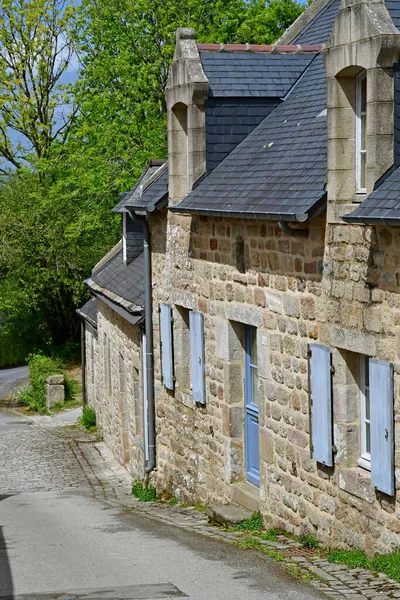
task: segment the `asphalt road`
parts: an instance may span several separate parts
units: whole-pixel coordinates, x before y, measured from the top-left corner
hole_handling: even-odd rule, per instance
[[[27,366],[22,366],[24,367],[20,367],[9,369],[0,369],[0,400],[5,398],[14,387],[28,378],[29,371]]]
[[[3,418],[3,428],[0,432],[0,599],[5,600],[80,600],[186,598],[193,600],[322,600],[323,596],[308,585],[290,577],[279,564],[252,550],[244,550],[227,543],[214,541],[200,535],[111,507],[94,498],[89,484],[74,456],[72,447],[64,440],[24,423],[19,430]]]

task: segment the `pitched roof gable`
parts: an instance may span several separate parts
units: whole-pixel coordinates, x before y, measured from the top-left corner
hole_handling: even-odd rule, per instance
[[[131,190],[123,195],[121,200],[112,210],[112,212],[125,212],[127,205],[132,206],[136,203],[140,204],[140,200],[143,193],[157,177],[156,176],[157,173],[161,173],[167,167],[165,166],[166,161],[160,160],[154,160],[150,159],[148,165]],[[150,189],[147,195],[149,201],[150,199]]]
[[[180,212],[267,218],[298,221],[303,221],[320,209],[318,204],[325,193],[326,179],[326,153],[327,149],[326,130],[326,82],[322,55],[317,55],[286,99],[251,133],[231,152],[229,156],[184,199],[178,206],[171,209]]]
[[[90,324],[93,328],[97,329],[97,317],[98,311],[96,298],[92,297],[89,301],[84,304],[81,308],[76,310],[77,314]]]
[[[167,203],[168,187],[168,167],[167,163],[165,163],[155,171],[150,178],[149,177],[143,186],[139,188],[135,187],[126,197],[124,200],[124,207],[136,210],[144,210],[151,212]]]
[[[141,313],[144,305],[144,266],[143,253],[131,262],[129,264],[125,264],[122,257],[122,250],[119,250],[104,264],[97,270],[93,272],[91,277],[85,281],[86,285],[96,294],[106,297],[114,303],[131,313]]]

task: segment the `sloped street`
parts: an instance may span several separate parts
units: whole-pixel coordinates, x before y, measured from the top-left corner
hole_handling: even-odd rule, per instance
[[[232,545],[151,519],[136,513],[123,511],[116,503],[105,502],[108,490],[127,492],[128,478],[120,482],[117,472],[104,473],[106,482],[101,482],[90,467],[80,446],[90,453],[99,452],[90,444],[76,444],[59,426],[48,429],[39,423],[34,425],[1,413],[0,448],[0,598],[11,600],[44,600],[81,598],[90,599],[147,599],[187,597],[193,600],[214,599],[246,600],[295,598],[301,600],[310,600],[324,597],[318,591],[290,576],[275,562],[254,551],[245,551]]]

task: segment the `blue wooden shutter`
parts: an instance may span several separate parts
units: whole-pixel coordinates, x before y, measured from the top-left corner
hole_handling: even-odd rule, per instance
[[[206,403],[205,392],[204,354],[204,336],[203,317],[202,313],[190,311],[189,315],[191,356],[192,374],[192,391],[194,401],[204,404]]]
[[[166,388],[173,390],[174,386],[173,359],[172,334],[172,328],[171,307],[167,304],[160,304],[160,319],[161,341],[162,371],[163,382]]]
[[[393,365],[386,362],[370,359],[369,364],[370,399],[371,455],[371,474],[373,487],[389,495],[394,495],[394,439],[393,435],[394,427],[393,386]]]
[[[310,344],[310,350],[311,354],[310,361],[310,373],[311,417],[311,433],[312,457],[317,461],[328,466],[333,466],[333,458],[332,409],[331,365],[331,353],[330,348],[316,344]]]

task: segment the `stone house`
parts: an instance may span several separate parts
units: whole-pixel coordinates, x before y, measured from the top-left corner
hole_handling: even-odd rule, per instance
[[[145,436],[155,433],[154,461],[147,469],[157,488],[188,502],[235,503],[261,512],[267,524],[295,533],[312,532],[325,544],[383,552],[400,547],[400,233],[400,31],[400,3],[394,0],[315,0],[274,46],[197,44],[193,30],[180,29],[165,96],[168,110],[168,165],[161,165],[144,186],[135,188],[119,207],[145,232],[144,302],[145,309],[146,387],[143,394],[151,414],[143,420]],[[104,394],[88,400],[104,411]],[[118,437],[120,425],[116,420],[108,441]]]
[[[94,296],[78,312],[82,320],[84,366],[83,370],[85,394],[89,404],[95,408],[97,420],[105,441],[119,461],[128,468],[134,478],[143,478],[145,471],[146,448],[144,443],[143,408],[143,323],[144,319],[143,236],[142,226],[134,223],[124,208],[124,198],[139,193],[161,165],[156,161],[149,161],[149,165],[131,193],[124,196],[115,211],[122,213],[122,240],[94,267],[91,277],[84,281]]]

